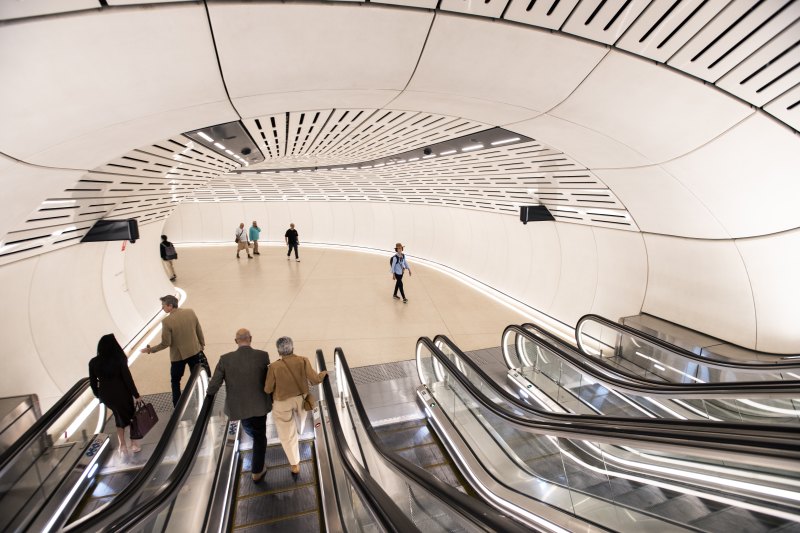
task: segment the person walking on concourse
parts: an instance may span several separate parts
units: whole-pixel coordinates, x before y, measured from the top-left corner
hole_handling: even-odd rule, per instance
[[[240,258],[239,254],[241,250],[245,250],[248,258],[254,258],[250,255],[249,248],[248,233],[245,227],[243,221],[237,229],[235,235],[235,241],[237,245],[237,251],[236,255],[237,259]]]
[[[141,351],[145,353],[155,353],[168,347],[170,351],[171,370],[170,370],[173,406],[176,406],[181,395],[180,383],[187,365],[192,369],[204,359],[203,349],[205,344],[203,333],[198,318],[192,309],[184,308],[178,309],[178,299],[173,295],[167,295],[160,298],[162,305],[162,309],[167,315],[162,322],[162,339],[160,344],[152,347],[149,345]]]
[[[173,281],[176,279],[176,274],[174,268],[173,261],[177,260],[178,256],[173,244],[168,239],[166,235],[161,235],[160,251],[160,255],[170,280]]]
[[[126,443],[125,436],[125,428],[130,425],[135,413],[134,399],[140,402],[140,397],[130,372],[126,355],[113,334],[107,334],[100,338],[97,347],[97,355],[89,361],[90,386],[95,396],[113,412],[119,445],[118,452],[124,459],[129,452],[137,453],[141,451],[141,447],[135,440],[131,440],[130,448]]]
[[[260,255],[260,252],[258,250],[258,242],[261,230],[261,228],[257,226],[257,221],[254,220],[249,230],[249,238],[253,245],[253,255]]]
[[[270,361],[268,352],[251,348],[252,336],[247,329],[242,328],[236,332],[234,341],[238,347],[235,351],[222,355],[215,369],[207,390],[209,396],[216,394],[224,381],[226,387],[225,414],[232,420],[240,420],[245,431],[253,440],[251,475],[254,482],[261,482],[266,474],[265,457],[267,444],[266,427],[267,414],[272,410],[272,398],[265,391],[267,372]]]
[[[295,255],[296,261],[299,262],[300,260],[298,254],[299,236],[294,223],[290,223],[290,228],[286,231],[285,236],[286,244],[288,245],[287,260],[290,260],[290,256],[293,248]]]
[[[288,337],[282,337],[277,340],[276,344],[280,359],[270,365],[266,383],[265,392],[273,394],[273,406],[272,415],[280,442],[290,464],[292,476],[296,479],[300,473],[299,465],[300,459],[298,433],[298,422],[300,426],[299,433],[303,432],[307,414],[303,407],[304,396],[309,393],[309,382],[315,385],[321,383],[328,371],[315,372],[308,358],[293,354],[293,340]]]
[[[392,273],[392,279],[395,280],[395,285],[393,295],[393,299],[400,299],[397,293],[400,292],[404,304],[408,302],[405,294],[402,280],[404,271],[407,270],[410,277],[412,274],[411,270],[406,260],[403,252],[404,248],[402,244],[398,242],[395,248],[395,255],[390,258],[390,261]]]

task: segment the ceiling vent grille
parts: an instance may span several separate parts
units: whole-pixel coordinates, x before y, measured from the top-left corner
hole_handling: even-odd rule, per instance
[[[81,239],[97,220],[105,218],[134,218],[142,225],[162,220],[170,215],[175,206],[195,189],[224,173],[237,169],[238,165],[183,136],[178,136],[143,148],[137,149],[88,172],[62,194],[45,199],[27,219],[7,233],[0,242],[0,265],[79,243]]]

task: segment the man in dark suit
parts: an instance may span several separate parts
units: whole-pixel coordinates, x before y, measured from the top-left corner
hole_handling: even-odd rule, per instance
[[[272,407],[272,397],[264,392],[267,370],[270,362],[268,352],[251,348],[252,337],[249,331],[243,328],[236,332],[235,342],[238,346],[237,350],[221,356],[207,390],[208,395],[216,394],[224,381],[226,385],[226,393],[225,412],[231,420],[240,420],[245,431],[253,440],[253,449],[251,473],[254,482],[260,482],[266,474],[265,457],[267,443],[266,430],[266,418]]]

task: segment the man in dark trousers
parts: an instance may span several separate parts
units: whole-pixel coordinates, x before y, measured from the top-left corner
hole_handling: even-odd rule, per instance
[[[264,392],[268,367],[270,363],[268,352],[251,348],[252,336],[247,329],[241,328],[236,333],[235,342],[239,348],[235,351],[222,355],[207,389],[207,395],[215,395],[224,381],[226,385],[225,413],[232,420],[240,420],[245,431],[253,440],[253,447],[251,473],[252,479],[256,483],[262,481],[266,473],[265,456],[267,443],[266,430],[266,418],[272,407],[272,397]]]
[[[403,281],[402,282],[404,271],[408,271],[409,276],[412,275],[411,270],[405,258],[403,245],[398,242],[395,248],[395,254],[390,259],[390,263],[392,274],[392,278],[395,282],[393,297],[395,299],[401,299],[397,294],[399,290],[403,303],[407,303],[408,301],[404,292]]]
[[[287,260],[290,260],[290,256],[293,248],[294,249],[296,261],[300,261],[298,254],[299,237],[298,233],[295,229],[294,223],[290,223],[290,228],[286,231],[285,236],[286,244],[288,245]]]
[[[174,281],[176,278],[176,274],[174,268],[173,261],[177,259],[178,256],[173,244],[169,241],[166,235],[161,235],[160,251],[160,255],[168,275],[170,276],[170,281]]]
[[[153,347],[149,345],[141,351],[145,353],[154,353],[166,348],[170,349],[171,370],[170,370],[173,405],[177,405],[181,395],[180,383],[187,365],[192,369],[206,358],[202,352],[205,344],[203,333],[198,318],[192,309],[178,308],[178,299],[173,295],[167,295],[160,298],[162,305],[162,309],[167,315],[162,322],[162,342]]]

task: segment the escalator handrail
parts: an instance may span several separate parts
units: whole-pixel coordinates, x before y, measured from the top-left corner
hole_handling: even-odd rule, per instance
[[[12,464],[16,457],[34,441],[67,411],[72,405],[89,387],[89,378],[82,378],[77,382],[43,415],[27,430],[6,450],[0,456],[0,472],[4,472],[8,466]]]
[[[696,440],[699,433],[708,433],[710,429],[715,433],[729,433],[746,439],[752,438],[757,446],[765,445],[767,439],[788,440],[796,441],[797,436],[787,436],[781,429],[788,428],[800,436],[800,428],[793,426],[778,426],[770,424],[756,424],[728,421],[685,420],[639,417],[618,417],[595,414],[560,413],[541,410],[521,401],[518,397],[497,384],[494,379],[460,349],[454,342],[444,335],[437,335],[432,341],[438,352],[443,355],[437,344],[439,342],[445,343],[458,357],[466,365],[483,380],[492,386],[495,392],[505,400],[521,410],[530,413],[536,417],[569,423],[577,422],[598,423],[605,427],[612,424],[618,429],[629,431],[649,430],[655,428],[660,428],[677,436],[681,435],[690,440]]]
[[[723,394],[733,397],[747,394],[751,397],[758,396],[785,397],[796,398],[800,389],[800,380],[758,381],[718,382],[682,384],[653,380],[620,372],[618,368],[601,359],[593,357],[588,358],[544,329],[534,324],[523,324],[522,326],[510,325],[505,328],[502,338],[505,338],[508,332],[512,332],[546,348],[575,367],[599,380],[612,384],[616,388],[642,394],[651,394],[670,395],[683,393],[685,397],[697,398],[708,395],[720,399]],[[599,375],[596,367],[600,367],[607,375]]]
[[[526,531],[531,531],[530,527],[524,527],[481,500],[472,498],[449,485],[397,454],[387,449],[378,436],[365,410],[344,354],[340,347],[336,347],[334,351],[335,356],[340,362],[342,366],[342,373],[347,383],[348,389],[358,416],[371,444],[376,451],[405,476],[445,503],[449,507],[491,531],[498,531],[522,533]]]
[[[419,528],[402,512],[394,501],[358,462],[347,442],[345,434],[338,416],[335,400],[330,381],[326,376],[321,385],[323,396],[327,406],[333,437],[336,444],[336,453],[351,484],[358,491],[359,495],[372,511],[374,516],[385,530],[393,533],[420,532]],[[322,351],[317,350],[317,366],[320,371],[327,371]]]
[[[597,417],[593,420],[584,420],[585,415],[569,415],[567,420],[556,418],[556,414],[550,412],[544,420],[533,421],[525,416],[513,413],[497,405],[467,378],[447,356],[443,354],[431,339],[422,336],[417,342],[424,345],[441,365],[445,367],[479,404],[504,420],[539,433],[580,440],[600,440],[615,445],[630,446],[633,442],[686,453],[691,448],[691,453],[719,459],[721,453],[742,455],[749,459],[762,458],[797,467],[800,463],[800,449],[796,446],[800,435],[800,428],[792,426],[782,426],[768,425],[769,429],[750,424],[741,424],[738,431],[713,431],[717,427],[723,428],[735,424],[703,421],[680,421],[680,426],[703,425],[712,430],[704,432],[699,429],[690,434],[692,440],[687,440],[686,433],[678,432],[672,420],[658,419],[635,420],[604,417]],[[756,441],[745,431],[776,432]],[[489,377],[487,383],[505,398],[508,394]],[[526,412],[534,412],[530,407],[524,406]]]
[[[61,531],[98,531],[112,523],[117,513],[135,497],[147,482],[154,471],[160,464],[191,397],[190,391],[194,389],[195,384],[200,378],[201,373],[206,373],[206,369],[201,365],[195,365],[178,403],[175,407],[160,439],[148,460],[131,482],[107,505],[95,513],[71,523],[64,525]],[[211,407],[207,405],[209,397],[213,406],[213,398],[208,396],[201,409],[193,432],[186,449],[184,456],[194,442],[196,432],[199,425],[205,426],[209,417]],[[183,466],[183,456],[172,473]]]
[[[726,368],[763,370],[768,369],[800,369],[799,363],[778,360],[771,362],[733,362],[703,357],[689,350],[666,341],[650,334],[595,314],[587,314],[580,318],[575,328],[575,337],[578,348],[586,354],[578,333],[581,327],[585,322],[594,321],[633,337],[637,337],[665,350],[673,352],[678,355],[703,363],[709,366],[717,366]],[[792,356],[762,352],[778,359],[787,359]]]

